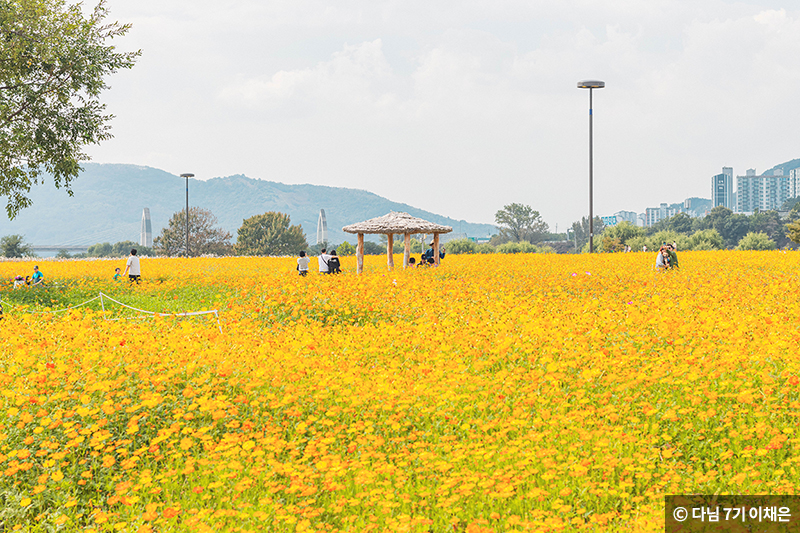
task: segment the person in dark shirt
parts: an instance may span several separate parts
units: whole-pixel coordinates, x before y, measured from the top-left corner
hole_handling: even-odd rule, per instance
[[[669,268],[674,269],[678,269],[679,267],[676,249],[674,244],[668,244],[666,247],[669,257]]]
[[[430,247],[422,256],[422,261],[431,264],[435,263],[434,258],[434,242],[430,242]],[[442,247],[440,247],[439,255],[439,259],[443,259],[445,256],[445,249]]]
[[[335,250],[331,250],[330,254],[330,258],[328,260],[328,271],[330,274],[341,273],[340,262]]]

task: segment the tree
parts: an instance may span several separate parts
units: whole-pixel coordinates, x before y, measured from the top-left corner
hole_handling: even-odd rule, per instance
[[[742,214],[733,214],[725,222],[722,233],[720,232],[725,241],[726,248],[730,249],[734,248],[745,235],[751,231],[751,222],[749,216]]]
[[[30,244],[24,243],[24,236],[16,234],[2,237],[0,240],[0,249],[2,252],[2,256],[8,258],[19,258],[32,255],[32,249]]]
[[[527,253],[555,253],[554,249],[548,246],[538,246],[524,241],[520,242],[510,241],[496,247],[496,253],[508,254]]]
[[[189,207],[189,256],[194,257],[210,254],[215,255],[228,255],[232,253],[231,237],[230,233],[219,228],[214,227],[218,221],[211,211],[197,207]],[[154,247],[157,252],[169,256],[181,256],[186,254],[186,209],[173,214],[168,223],[161,233],[154,241]]]
[[[613,251],[624,251],[624,247],[632,240],[638,237],[642,237],[646,234],[644,228],[638,227],[628,221],[624,221],[616,225],[605,227],[602,233],[602,240],[603,250],[608,252]]]
[[[714,229],[706,229],[695,232],[690,238],[690,246],[692,250],[717,250],[724,247],[724,241],[721,235]]]
[[[113,249],[112,245],[107,242],[103,243],[98,243],[89,247],[86,254],[90,257],[106,257],[110,256]]]
[[[787,211],[792,210],[795,206],[800,205],[800,197],[795,197],[786,200],[781,206],[780,209],[782,211]]]
[[[379,255],[386,254],[387,250],[386,249],[386,245],[381,246],[381,244],[369,241],[364,241],[364,255]]]
[[[348,242],[344,242],[336,248],[338,256],[351,256],[355,255],[357,250],[355,246]]]
[[[724,237],[724,226],[728,218],[733,215],[733,211],[721,205],[715,207],[704,217],[700,219],[702,227],[698,227],[697,229],[715,229]]]
[[[672,216],[659,221],[653,224],[646,229],[648,236],[663,231],[669,231],[686,234],[692,233],[693,225],[693,219],[686,213],[680,212]]]
[[[99,99],[101,92],[108,87],[104,79],[120,69],[131,68],[140,52],[119,52],[108,41],[125,34],[131,26],[105,22],[107,11],[104,0],[98,4],[90,15],[84,16],[81,4],[57,0],[0,0],[0,155],[0,195],[8,197],[6,209],[9,218],[14,218],[20,210],[32,204],[28,195],[32,186],[44,181],[43,172],[51,174],[56,187],[63,187],[71,194],[70,184],[79,174],[81,161],[90,160],[83,150],[86,145],[96,144],[111,137],[109,123],[113,116],[105,114],[105,106]]]
[[[772,240],[771,240],[767,234],[762,232],[758,233],[754,232],[749,232],[741,239],[737,247],[738,250],[774,250],[776,247],[776,243]]]
[[[132,241],[127,240],[117,242],[113,245],[110,255],[112,257],[127,257],[130,253],[131,249],[137,249],[137,256],[154,256],[155,252],[152,248],[140,245]],[[185,233],[184,235],[184,249],[185,247]],[[184,229],[185,227],[185,218],[184,220]]]
[[[800,220],[791,223],[786,226],[787,233],[787,237],[796,243],[800,244]]]
[[[237,254],[248,255],[264,256],[295,255],[309,247],[304,233],[300,225],[290,225],[290,215],[278,212],[268,212],[263,214],[254,216],[244,220],[238,231],[238,239],[236,247]]]
[[[497,212],[495,216],[495,220],[499,227],[501,236],[507,241],[535,243],[541,241],[549,229],[548,224],[543,221],[539,212],[534,210],[529,206],[516,203],[512,203]]]
[[[448,253],[453,254],[470,254],[475,253],[477,245],[474,241],[467,239],[456,239],[447,242],[446,248]]]
[[[141,246],[134,242],[126,240],[127,241],[120,241],[112,245],[108,242],[102,243],[98,243],[89,247],[86,254],[89,257],[125,257],[129,255],[131,249],[136,249],[139,256],[151,256],[155,255],[152,248]],[[185,253],[185,228],[184,230],[183,250]],[[185,227],[185,217],[184,219],[184,229]],[[175,255],[181,255],[179,253]]]
[[[687,235],[692,233],[692,218],[686,213],[680,212],[669,218],[666,229],[680,233],[687,234]]]
[[[589,220],[587,217],[582,217],[581,222],[573,222],[572,227],[573,235],[576,242],[576,250],[582,250],[585,245],[589,242],[589,233],[590,235]],[[600,217],[595,216],[593,226],[594,235],[597,237],[604,231],[605,226]]]
[[[776,210],[769,210],[767,211],[760,211],[755,213],[749,217],[750,231],[757,233],[765,233],[771,240],[775,241],[777,247],[782,248],[788,244],[788,239],[785,232],[785,224]]]

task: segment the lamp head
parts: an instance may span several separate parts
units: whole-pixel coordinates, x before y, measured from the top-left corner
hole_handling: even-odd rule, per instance
[[[180,177],[184,178],[188,178],[196,176],[195,175],[191,173],[183,173],[185,174],[181,174]]]
[[[605,87],[605,82],[597,80],[586,80],[582,81],[579,81],[577,85],[578,89],[579,88],[600,89]]]

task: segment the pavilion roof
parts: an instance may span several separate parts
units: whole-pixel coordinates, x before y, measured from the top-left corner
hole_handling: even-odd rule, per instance
[[[447,233],[452,232],[452,227],[437,224],[415,217],[403,212],[390,212],[389,214],[362,222],[349,225],[342,228],[343,231],[353,234],[414,234],[418,233],[433,234]]]

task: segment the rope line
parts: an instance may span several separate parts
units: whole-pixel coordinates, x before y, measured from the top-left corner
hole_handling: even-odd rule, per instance
[[[101,292],[97,296],[86,301],[67,308],[55,310],[43,311],[26,311],[30,314],[52,314],[59,313],[73,309],[78,308],[94,301],[100,299],[104,320],[110,321],[119,320],[119,318],[113,319],[109,319],[106,315],[106,310],[104,300],[105,298],[123,307],[142,313],[153,316],[164,317],[187,317],[211,314],[215,315],[220,333],[222,333],[218,310],[199,311],[176,313],[162,313],[140,309],[123,303]],[[10,307],[20,307],[11,304],[4,300],[0,299],[0,304]]]
[[[105,294],[101,292],[99,297],[106,298],[115,303],[124,307],[140,312],[157,316],[193,316],[207,314],[217,314],[217,310],[199,311],[194,312],[172,313],[162,313],[150,311],[145,310],[133,307],[118,301]]]
[[[98,296],[79,304],[66,308],[54,310],[36,311],[26,311],[30,314],[53,314],[62,312],[66,311],[80,307],[100,298],[99,294]],[[8,306],[13,307],[21,307],[19,306],[15,306],[1,299],[0,302]]]

